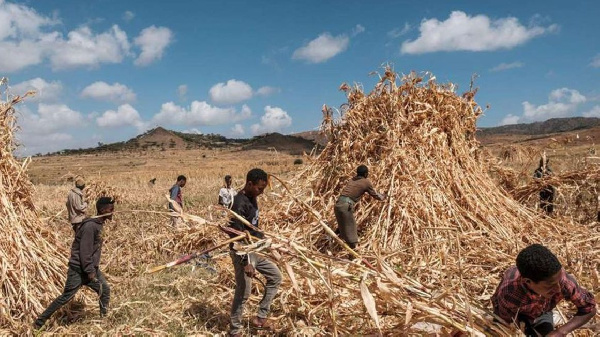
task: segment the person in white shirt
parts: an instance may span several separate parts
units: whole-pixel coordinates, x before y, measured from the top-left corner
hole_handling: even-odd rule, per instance
[[[237,194],[234,188],[231,187],[231,182],[232,180],[230,175],[226,175],[224,179],[225,181],[225,186],[220,189],[219,194],[218,204],[228,208],[231,208],[233,201],[234,196]]]

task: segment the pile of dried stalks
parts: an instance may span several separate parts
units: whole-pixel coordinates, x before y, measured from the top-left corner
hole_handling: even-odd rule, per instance
[[[60,286],[64,279],[63,270],[66,253],[59,247],[57,237],[39,220],[32,202],[33,187],[26,174],[27,162],[19,163],[13,156],[14,144],[15,120],[13,106],[23,99],[18,96],[8,102],[0,102],[0,217],[0,334],[22,330],[24,322],[32,322],[36,314],[44,309],[43,305],[60,293]]]
[[[508,328],[492,323],[489,300],[503,271],[512,264],[518,251],[534,241],[544,243],[557,253],[570,271],[589,289],[597,292],[599,284],[596,279],[599,266],[600,236],[583,227],[554,222],[523,206],[500,189],[488,174],[475,137],[476,120],[482,111],[473,100],[474,91],[458,97],[450,85],[438,85],[433,77],[425,79],[412,73],[397,81],[397,74],[388,69],[372,92],[367,94],[359,87],[342,86],[348,97],[348,109],[342,119],[336,120],[327,111],[323,127],[330,141],[325,149],[285,191],[276,191],[279,196],[271,206],[265,206],[267,233],[285,252],[279,262],[290,277],[292,287],[285,287],[280,299],[291,329],[297,332],[296,322],[301,320],[323,332],[353,334],[380,332],[397,334],[420,333],[435,326],[442,335],[457,329],[475,334],[509,334]],[[335,227],[333,207],[341,189],[352,176],[359,164],[367,164],[376,189],[391,196],[385,203],[363,199],[355,213],[360,229],[360,257],[352,263],[338,258],[342,246],[332,234]]]

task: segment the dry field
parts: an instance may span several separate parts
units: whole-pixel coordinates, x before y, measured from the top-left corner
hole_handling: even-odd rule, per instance
[[[283,285],[271,309],[278,335],[445,335],[460,330],[476,336],[517,334],[512,328],[492,322],[489,299],[503,270],[512,264],[518,250],[535,241],[549,246],[581,284],[597,294],[600,287],[600,230],[596,221],[588,221],[590,209],[597,210],[597,200],[580,200],[587,213],[579,217],[572,206],[583,192],[596,195],[600,173],[594,159],[581,147],[543,143],[530,147],[508,144],[482,149],[474,137],[477,117],[483,112],[473,100],[473,91],[458,96],[449,86],[412,73],[402,78],[387,68],[380,81],[369,94],[360,87],[343,85],[350,106],[342,121],[332,118],[331,110],[325,109],[323,128],[331,142],[318,157],[304,158],[304,165],[293,165],[294,157],[266,152],[159,151],[153,153],[34,158],[27,173],[35,185],[36,217],[21,205],[28,200],[29,186],[15,163],[8,159],[9,189],[1,190],[16,210],[9,220],[0,219],[1,226],[26,250],[32,242],[56,244],[57,250],[43,249],[27,259],[37,265],[21,264],[16,268],[0,263],[11,285],[41,279],[49,283],[45,293],[39,285],[21,285],[8,292],[25,298],[26,313],[19,317],[18,304],[9,300],[10,316],[0,307],[1,317],[21,333],[32,333],[26,327],[40,303],[32,298],[35,293],[45,304],[57,295],[66,270],[66,257],[73,234],[63,212],[65,197],[72,183],[67,180],[77,174],[85,176],[92,191],[109,190],[118,200],[116,218],[105,227],[102,266],[112,288],[111,313],[99,321],[96,295],[86,290],[48,322],[45,333],[107,335],[212,335],[226,332],[233,285],[232,268],[226,250],[216,251],[208,265],[201,261],[152,274],[145,273],[147,268],[168,262],[182,255],[215,245],[226,237],[215,226],[226,222],[226,214],[213,207],[224,174],[233,175],[235,187],[241,187],[246,170],[259,166],[274,175],[272,186],[261,198],[261,226],[273,244],[270,253],[284,272]],[[341,187],[359,163],[369,164],[375,188],[392,196],[384,202],[361,201],[356,213],[362,239],[360,249],[352,251],[334,236],[333,205]],[[531,178],[538,156],[545,149],[550,158],[562,203],[556,218],[544,217],[535,207],[536,184]],[[173,230],[167,216],[165,195],[179,173],[189,177],[184,192],[187,224]],[[254,311],[263,288],[257,284],[247,307],[247,317]],[[592,336],[600,331],[597,318],[576,336]],[[16,256],[10,242],[3,241],[2,253]],[[51,276],[40,275],[46,261]],[[24,188],[23,197],[15,194],[20,183]],[[17,224],[17,231],[9,225],[12,218]],[[152,177],[157,179],[154,186],[147,184]]]
[[[99,334],[103,332],[118,333],[186,335],[222,332],[228,330],[228,313],[233,284],[219,280],[231,280],[232,270],[226,248],[215,253],[214,263],[218,274],[187,264],[161,273],[148,275],[144,273],[147,268],[163,263],[208,246],[212,241],[207,241],[204,247],[188,247],[176,249],[180,237],[189,231],[198,231],[200,236],[207,228],[184,229],[178,234],[171,227],[166,210],[165,195],[180,173],[189,178],[183,192],[187,212],[224,220],[222,211],[210,210],[210,206],[216,204],[218,191],[226,174],[231,174],[235,188],[243,186],[246,171],[258,166],[271,173],[284,176],[292,175],[301,165],[292,164],[297,157],[261,151],[227,152],[190,150],[188,151],[121,154],[42,157],[34,159],[29,168],[30,177],[35,183],[35,202],[40,216],[45,218],[50,229],[59,233],[65,248],[71,247],[72,232],[63,210],[66,196],[73,183],[68,181],[69,173],[83,175],[88,180],[101,181],[115,188],[119,197],[116,216],[106,229],[102,266],[112,287],[111,312],[102,322],[98,321],[98,310],[94,292],[85,289],[86,298],[80,297],[48,323],[47,331],[52,333]],[[152,186],[147,181],[156,177],[156,183]]]

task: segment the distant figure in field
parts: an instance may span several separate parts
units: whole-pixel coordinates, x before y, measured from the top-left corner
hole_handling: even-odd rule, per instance
[[[172,203],[174,201],[178,204],[181,209],[183,209],[183,202],[182,189],[186,184],[186,177],[183,175],[179,175],[176,182],[169,191],[171,201],[169,202],[168,206],[169,210],[174,211],[172,212],[177,212]],[[172,224],[175,228],[182,220],[180,216],[171,216]]]
[[[236,286],[232,303],[230,318],[230,336],[242,336],[244,306],[251,294],[252,286],[252,280],[257,271],[265,277],[266,281],[264,294],[258,305],[258,313],[250,321],[251,325],[258,328],[269,329],[271,325],[267,318],[271,303],[277,293],[282,277],[277,265],[261,254],[251,253],[239,256],[230,244],[230,254],[235,272],[235,282]],[[232,210],[245,219],[255,227],[259,227],[259,210],[257,202],[257,197],[262,194],[268,183],[268,176],[265,171],[255,168],[247,173],[245,186],[234,198]],[[264,234],[249,227],[233,216],[229,223],[230,227],[239,231],[247,231],[251,235],[262,240]]]
[[[554,208],[554,203],[553,203],[555,191],[554,187],[550,185],[546,185],[539,193],[540,197],[540,207],[548,216],[552,215]],[[534,179],[540,179],[552,175],[552,171],[548,165],[549,161],[547,159],[541,158],[539,163],[539,167],[535,170],[534,175]]]
[[[55,311],[71,300],[80,288],[84,285],[92,289],[99,295],[100,315],[105,316],[108,308],[110,297],[110,288],[106,281],[105,277],[99,269],[102,246],[102,234],[104,222],[111,219],[114,208],[114,202],[112,198],[108,197],[100,197],[96,203],[96,207],[98,216],[85,219],[81,224],[78,229],[72,244],[70,258],[68,264],[68,272],[63,293],[53,301],[43,313],[39,315],[34,324],[34,329],[40,329]]]
[[[236,190],[231,187],[232,179],[230,175],[226,175],[224,178],[225,183],[224,187],[220,188],[219,195],[218,204],[223,206],[230,209],[233,203],[233,200],[236,194]]]
[[[385,199],[386,195],[378,193],[373,187],[372,183],[368,178],[368,168],[364,165],[360,165],[357,169],[357,175],[349,181],[342,190],[340,195],[336,202],[334,210],[338,226],[338,230],[342,239],[347,243],[350,248],[356,248],[358,241],[357,227],[353,213],[355,205],[361,198],[365,192],[369,194],[373,197],[381,201]]]
[[[68,194],[66,205],[69,220],[72,226],[74,233],[76,233],[77,229],[85,218],[86,216],[86,211],[88,204],[84,200],[84,196],[83,191],[85,187],[85,181],[80,177],[75,180],[75,187],[70,190]]]
[[[596,304],[593,294],[578,285],[574,277],[566,272],[557,258],[549,249],[539,244],[533,244],[522,250],[516,258],[516,266],[510,267],[505,273],[491,300],[493,305],[494,313],[508,323],[525,324],[525,336],[565,336],[587,323],[596,313]],[[569,301],[576,307],[577,311],[573,317],[565,324],[555,330],[552,311],[563,299]]]

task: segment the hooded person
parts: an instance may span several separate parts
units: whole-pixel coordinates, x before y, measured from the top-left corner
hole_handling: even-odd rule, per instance
[[[39,315],[34,324],[34,329],[40,329],[52,315],[56,311],[72,299],[81,287],[85,285],[95,291],[99,296],[100,315],[105,316],[107,312],[110,299],[110,288],[103,274],[99,268],[103,242],[103,227],[106,220],[110,220],[114,211],[114,200],[109,197],[100,197],[96,203],[97,216],[88,218],[83,221],[77,231],[71,247],[71,252],[68,264],[68,270],[63,293],[52,302],[43,313]]]
[[[75,182],[75,187],[70,190],[68,194],[67,199],[66,205],[68,216],[74,232],[76,233],[78,228],[83,221],[86,217],[86,211],[88,204],[84,200],[84,193],[85,183],[84,178],[78,177]]]

